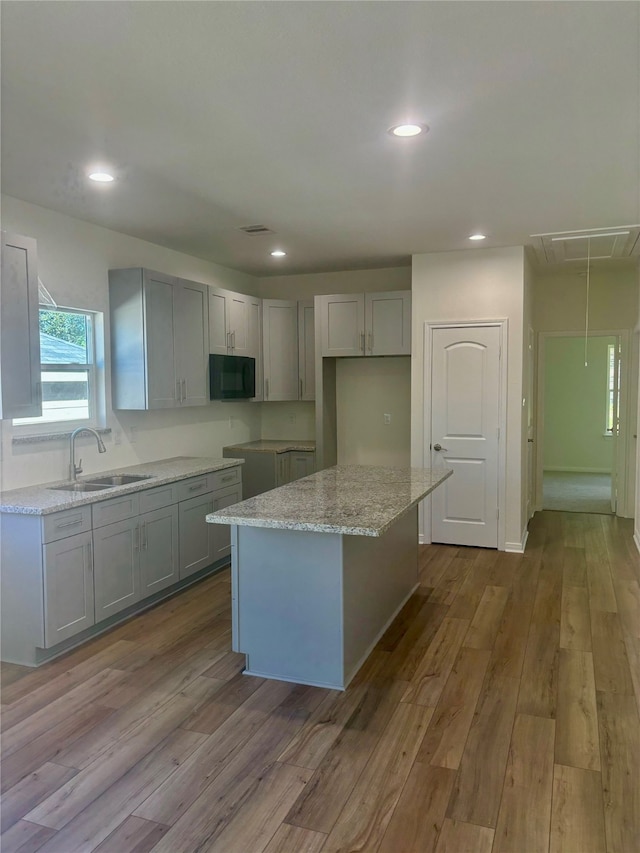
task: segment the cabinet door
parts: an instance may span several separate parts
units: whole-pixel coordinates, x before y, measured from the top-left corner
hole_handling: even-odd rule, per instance
[[[264,394],[263,359],[262,326],[262,300],[257,298],[252,298],[249,305],[249,347],[247,355],[256,359],[255,369],[256,391],[256,396],[251,399],[255,402],[263,401]]]
[[[313,300],[298,301],[298,333],[299,355],[299,400],[315,400],[315,339],[314,316],[314,305]]]
[[[181,501],[179,505],[179,547],[180,561],[179,574],[181,580],[210,565],[215,561],[212,525],[206,523],[206,515],[212,511],[212,492],[185,501]]]
[[[93,532],[95,599],[96,623],[136,603],[140,598],[139,563],[139,553],[140,531],[138,517],[101,527]]]
[[[218,560],[230,557],[230,525],[223,525],[213,524],[207,526],[212,527],[214,560]],[[242,487],[238,484],[225,489],[217,491],[212,494],[212,511],[220,510],[242,501]]]
[[[265,401],[285,401],[298,399],[298,351],[297,328],[297,302],[282,300],[263,300],[263,343],[264,397]]]
[[[90,531],[71,536],[43,546],[44,590],[45,647],[49,648],[93,625],[95,621],[94,608],[94,589],[92,555],[92,539]]]
[[[230,334],[229,345],[231,354],[241,356],[253,356],[250,326],[250,310],[251,298],[242,294],[229,292],[227,296],[227,314],[228,330]]]
[[[176,286],[174,292],[175,377],[178,383],[178,403],[183,406],[207,405],[209,401],[207,384],[208,344],[208,310],[206,286],[181,280]]]
[[[179,577],[178,518],[178,504],[158,509],[140,516],[140,586],[142,599],[178,581]]]
[[[290,452],[276,453],[276,486],[278,487],[287,484],[290,480]]]
[[[382,356],[387,355],[411,355],[411,291],[398,291],[394,292],[366,293],[366,355]]]
[[[229,351],[227,307],[227,298],[228,292],[219,288],[208,287],[208,294],[209,326],[209,352],[213,354],[219,354],[226,355]]]
[[[174,334],[174,288],[176,280],[171,277],[145,271],[144,278],[144,301],[147,395],[147,409],[156,409],[175,408],[179,396],[175,373]]]
[[[364,356],[365,321],[365,303],[364,294],[337,294],[339,295],[318,296],[315,300],[315,309],[319,314],[319,326],[321,333],[321,349],[323,357]]]
[[[315,453],[308,451],[289,451],[289,481],[292,482],[315,472]]]
[[[41,415],[40,348],[36,240],[2,233],[2,269],[0,279],[0,379],[1,383],[0,406],[0,418],[32,417]]]

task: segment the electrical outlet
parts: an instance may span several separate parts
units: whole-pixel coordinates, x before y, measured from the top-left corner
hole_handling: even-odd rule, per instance
[[[386,412],[383,416],[383,420],[385,425],[389,425],[391,422],[391,414],[387,413]]]

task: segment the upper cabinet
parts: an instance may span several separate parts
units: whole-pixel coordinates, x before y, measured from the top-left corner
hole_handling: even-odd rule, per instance
[[[299,382],[299,400],[315,400],[315,346],[314,303],[312,298],[311,300],[298,301],[298,360]]]
[[[213,354],[232,355],[251,357],[256,359],[256,396],[253,401],[261,401],[262,394],[262,299],[218,288],[208,287],[209,339],[209,352]]]
[[[315,308],[318,315],[317,325],[321,336],[321,352],[323,357],[411,355],[411,291],[391,291],[374,293],[319,296],[315,297]]]
[[[263,303],[263,347],[264,401],[286,401],[299,399],[298,368],[298,306],[296,301],[265,299]]]
[[[1,369],[0,418],[36,417],[42,414],[41,399],[39,317],[37,261],[36,241],[30,238],[6,234],[2,232],[2,269],[0,281],[0,361]]]
[[[113,406],[117,409],[140,409],[147,410],[202,405],[208,404],[207,374],[208,352],[208,287],[145,269],[109,270]]]

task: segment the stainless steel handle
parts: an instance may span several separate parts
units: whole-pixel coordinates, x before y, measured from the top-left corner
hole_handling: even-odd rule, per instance
[[[226,334],[227,345],[227,349],[230,350],[232,349],[231,342],[231,333],[229,330]]]
[[[60,529],[68,527],[77,525],[82,523],[82,518],[75,520],[56,524],[56,528]]]
[[[139,552],[140,548],[140,526],[137,524],[135,528],[134,545],[134,550]]]
[[[235,349],[236,345],[235,341],[236,339],[236,334],[235,330],[233,331],[232,332],[232,349],[236,350]]]
[[[433,449],[436,451],[442,451],[440,450],[448,451],[448,448],[442,447],[439,443],[435,443],[437,444],[433,445]]]
[[[373,335],[370,331],[368,334],[368,349],[370,354],[372,353],[373,345]]]
[[[267,378],[265,381],[265,399],[269,400],[268,399],[269,397],[269,381]]]
[[[300,390],[300,399],[302,399],[304,395],[303,392],[303,380],[301,379],[299,380]]]
[[[365,333],[361,331],[360,336],[360,348],[363,354],[365,353]]]
[[[181,402],[180,396],[181,392],[181,385],[180,380],[176,380],[176,400],[177,402]]]
[[[534,441],[534,439],[533,438],[529,438],[527,439],[528,443],[533,443]]]
[[[233,480],[235,480],[235,474],[230,474],[232,475],[228,475],[221,477],[221,482],[227,482]]]
[[[146,526],[146,522],[142,522],[142,549],[146,551],[148,543]]]
[[[90,541],[87,545],[87,559],[89,573],[93,571],[92,548],[92,544]]]
[[[198,491],[205,487],[206,484],[202,482],[202,483],[192,485],[189,487],[189,491]]]
[[[183,378],[182,382],[183,390],[183,398],[182,396],[183,403],[187,398],[187,380]]]

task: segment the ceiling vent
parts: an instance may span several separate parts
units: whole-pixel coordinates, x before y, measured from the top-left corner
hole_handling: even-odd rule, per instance
[[[264,225],[260,224],[255,225],[242,226],[239,230],[250,236],[263,235],[276,233]]]
[[[626,258],[640,253],[640,225],[616,227],[531,235],[534,240],[538,258],[542,264],[561,264],[567,262],[580,262]]]

